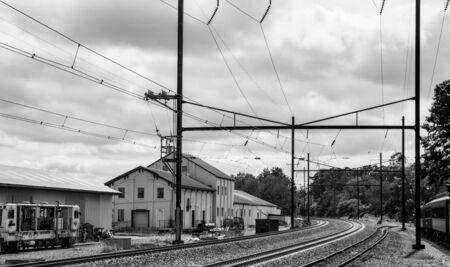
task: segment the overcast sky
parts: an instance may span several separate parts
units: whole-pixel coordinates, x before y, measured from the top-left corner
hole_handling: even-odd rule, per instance
[[[93,179],[101,183],[140,165],[148,165],[159,158],[160,141],[156,135],[156,127],[162,135],[173,135],[173,115],[170,110],[111,89],[120,87],[141,96],[147,91],[176,90],[177,12],[168,5],[176,6],[178,1],[110,1],[102,0],[88,1],[4,0],[9,4],[67,36],[59,35],[0,2],[0,113],[0,164],[46,169],[76,174],[81,179]],[[412,97],[414,93],[414,0],[387,0],[380,20],[381,0],[314,1],[294,0],[274,0],[262,25],[254,20],[261,20],[269,1],[253,0],[221,0],[219,9],[209,28],[206,24],[216,5],[216,0],[186,0],[185,12],[197,19],[185,16],[184,69],[184,96],[203,104],[283,122],[290,123],[292,115],[300,123]],[[183,151],[202,158],[228,174],[247,172],[257,175],[264,168],[281,167],[290,175],[290,131],[262,131],[222,132],[184,132]],[[349,166],[353,167],[377,162],[381,151],[386,158],[401,150],[401,131],[325,131],[296,131],[295,156],[304,158],[308,152],[313,160],[340,167]],[[422,1],[422,67],[421,78],[422,122],[430,104],[429,90],[446,0]],[[359,114],[359,124],[401,124],[401,116],[405,116],[407,125],[414,124],[413,101]],[[450,78],[450,21],[446,19],[433,81],[434,85]],[[232,125],[233,121],[219,113],[184,104],[185,113],[215,124]],[[131,144],[12,119],[11,115],[99,135],[128,140],[137,144]],[[34,52],[37,59],[49,60],[66,70],[71,67],[94,78],[92,82],[30,58]],[[120,127],[129,131],[100,126],[2,101],[9,101],[69,116]],[[407,157],[414,157],[413,134],[407,131]],[[350,116],[321,124],[355,124],[355,116]],[[261,121],[238,117],[237,125],[262,125]],[[206,126],[206,124],[185,116],[184,126]],[[111,59],[142,75],[138,76],[106,59]],[[263,34],[266,38],[276,69],[275,73]],[[297,182],[301,183],[303,175],[299,173]],[[148,134],[132,133],[134,129]],[[301,161],[297,168],[306,167]],[[103,85],[94,80],[104,80]]]

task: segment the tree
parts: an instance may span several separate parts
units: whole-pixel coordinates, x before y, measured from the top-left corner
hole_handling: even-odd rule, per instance
[[[432,186],[434,193],[438,193],[440,188],[447,182],[450,176],[450,93],[450,80],[449,80],[437,85],[434,91],[433,103],[430,109],[430,115],[426,117],[425,122],[422,127],[426,130],[428,134],[422,138],[422,142],[424,149],[423,160],[424,158],[423,173],[428,185]]]
[[[241,172],[234,176],[235,180],[235,189],[244,191],[252,195],[259,195],[258,188],[258,182],[256,178],[251,174],[245,173],[241,173]]]
[[[272,169],[264,169],[262,173],[257,177],[258,183],[258,194],[255,194],[256,196],[274,204],[278,205],[281,209],[282,214],[290,214],[291,210],[291,182],[289,177],[284,174],[281,168],[277,167],[273,167]]]

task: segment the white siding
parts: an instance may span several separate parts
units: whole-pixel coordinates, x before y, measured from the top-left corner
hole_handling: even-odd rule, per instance
[[[125,198],[120,198],[115,195],[113,204],[114,214],[113,222],[120,227],[131,227],[131,211],[138,209],[148,210],[150,214],[150,228],[159,228],[163,220],[164,221],[174,220],[175,208],[175,191],[167,181],[146,171],[141,171],[137,170],[126,177],[115,181],[111,187],[116,190],[120,187],[125,188]],[[213,203],[207,198],[211,199],[212,192],[208,191],[192,189],[183,189],[181,193],[181,208],[183,211],[183,228],[188,229],[192,227],[192,210],[195,210],[195,221],[202,220],[202,207],[207,213],[207,220],[209,222],[208,211]],[[124,209],[124,222],[118,223],[117,210]],[[157,188],[164,188],[164,199],[157,199]],[[144,198],[137,198],[138,187],[144,187]],[[191,207],[189,211],[186,211],[186,205],[189,197]]]

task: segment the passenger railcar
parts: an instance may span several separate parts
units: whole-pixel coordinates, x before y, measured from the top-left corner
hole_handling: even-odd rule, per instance
[[[59,245],[62,247],[71,247],[76,240],[80,223],[80,209],[78,205],[65,205],[41,203],[42,204],[16,203],[0,203],[0,251],[15,251],[33,246],[37,248]]]
[[[422,230],[426,235],[435,236],[438,238],[443,239],[450,240],[450,227],[449,223],[450,213],[449,205],[450,201],[450,197],[448,191],[437,195],[433,197],[427,202],[422,206]]]

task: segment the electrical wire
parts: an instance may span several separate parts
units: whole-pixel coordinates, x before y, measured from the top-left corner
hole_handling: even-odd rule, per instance
[[[429,99],[431,94],[433,83],[435,72],[437,64],[441,41],[443,33],[443,29],[445,24],[446,15],[449,2],[449,0],[447,0],[442,17],[442,20],[440,30],[437,47],[435,55],[433,67],[430,82],[427,97],[427,99]]]
[[[49,114],[55,115],[61,117],[65,119],[64,122],[68,119],[79,121],[87,123],[105,127],[113,129],[120,130],[126,132],[130,132],[139,134],[144,135],[152,136],[156,136],[158,135],[154,134],[137,130],[123,128],[123,127],[116,126],[109,124],[97,122],[90,120],[85,119],[63,114],[45,109],[39,108],[8,100],[0,98],[0,101],[11,104],[42,112]]]
[[[242,9],[241,8],[230,1],[228,0],[225,1],[228,3],[243,14],[247,16],[251,19],[255,21],[257,23],[261,22],[260,21],[251,15],[247,12]]]
[[[403,86],[403,94],[404,98],[406,98],[408,86],[407,85],[407,77],[409,77],[408,72],[409,74],[409,70],[412,66],[411,65],[412,60],[411,59],[410,53],[412,53],[412,49],[410,45],[411,35],[412,16],[413,6],[413,1],[415,0],[410,0],[410,8],[409,17],[408,34],[406,48],[405,67],[404,77]],[[404,109],[404,103],[403,105],[402,103],[403,107]],[[409,80],[408,83],[409,85]]]
[[[292,116],[293,116],[293,112],[291,107],[287,99],[285,91],[282,84],[273,58],[270,49],[267,39],[261,23],[260,25],[259,23],[262,34],[270,59],[271,63],[277,78],[278,83],[282,92],[284,99],[287,105]]]
[[[240,85],[228,62],[225,57],[223,52],[219,45],[217,40],[210,26],[208,24],[208,28],[212,38],[213,38],[215,44],[220,53],[221,56],[235,84],[242,96],[245,100],[250,109],[255,116],[258,116],[256,112],[250,103],[247,97],[243,91]]]
[[[51,31],[80,46],[94,54],[130,72],[154,84],[167,90],[172,91],[172,90],[158,82],[139,73],[127,67],[108,57],[94,50],[66,35],[52,27],[41,21],[22,11],[7,3],[2,0],[0,0],[0,4],[1,3],[13,10],[21,14],[31,20],[46,28]]]
[[[213,39],[218,49],[222,56],[222,58],[225,58],[216,38],[215,37],[211,29],[213,29],[222,41],[226,48],[226,44],[220,36],[216,29],[210,24],[203,23],[201,19],[195,18],[194,16],[190,15],[188,16],[193,17],[194,17],[196,21],[202,22],[202,24],[206,24]],[[236,84],[237,82],[235,78],[234,75],[230,69],[229,64],[224,59],[226,65],[235,81]],[[174,6],[166,2],[167,1],[160,1],[175,10],[179,10]],[[234,118],[221,112],[215,111],[216,113],[220,114],[225,117],[232,119],[234,119]],[[251,125],[247,123],[242,121],[236,120],[246,125],[250,126]],[[315,145],[326,146],[324,144],[310,143]],[[298,139],[294,139],[297,141],[302,142],[306,142],[307,144],[307,141],[300,140]],[[249,105],[251,109],[253,109],[249,103],[247,98],[246,100]],[[201,8],[200,9],[205,16],[206,16]],[[200,119],[199,121],[204,123],[204,121]],[[259,24],[259,20],[258,22],[254,17],[254,21],[255,19]],[[238,87],[240,89],[241,89],[239,85]],[[238,64],[240,64],[239,61]],[[195,102],[197,101],[192,101]]]
[[[383,47],[382,28],[382,14],[384,6],[384,0],[383,0],[383,4],[380,10],[379,17],[379,30],[380,50],[380,70],[381,90],[381,103],[384,104],[384,79],[383,60]],[[383,106],[382,112],[383,120],[383,125],[385,122],[385,110]]]
[[[118,137],[106,135],[101,134],[90,131],[80,130],[82,129],[77,129],[63,125],[56,124],[43,121],[36,120],[28,118],[4,113],[0,113],[0,117],[4,117],[4,118],[16,120],[29,123],[34,124],[45,126],[53,128],[72,132],[90,136],[100,138],[111,140],[118,141],[130,144],[137,145],[158,150],[159,148],[156,146],[151,146],[122,137]]]

